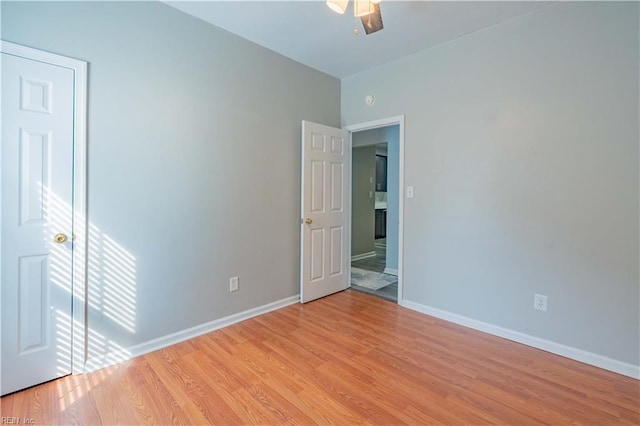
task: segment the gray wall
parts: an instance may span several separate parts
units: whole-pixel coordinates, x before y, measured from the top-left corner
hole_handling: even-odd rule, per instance
[[[83,60],[89,61],[88,149],[90,244],[89,258],[90,300],[90,356],[97,356],[114,349],[124,348],[299,293],[300,126],[303,119],[334,126],[340,126],[340,81],[292,61],[158,2],[72,2],[66,3],[2,2],[2,39]],[[241,290],[229,294],[229,277],[238,275]]]
[[[387,143],[387,221],[386,252],[386,268],[398,270],[398,246],[399,202],[399,126],[395,125],[352,133],[352,139],[353,146],[364,146],[372,144]]]
[[[372,145],[363,147],[354,147],[352,151],[352,216],[351,214],[352,225],[351,256],[366,254],[374,251],[375,201],[374,196],[369,197],[370,191],[373,195],[374,188],[374,184],[370,181],[375,178],[375,159],[376,147]]]
[[[344,126],[405,113],[405,184],[415,186],[415,198],[405,200],[404,298],[412,301],[636,365],[640,364],[639,269],[639,56],[638,3],[561,3],[342,80],[342,122]],[[534,292],[549,295],[549,312],[543,313],[532,309]],[[378,102],[372,107],[365,107],[361,99],[372,93]]]

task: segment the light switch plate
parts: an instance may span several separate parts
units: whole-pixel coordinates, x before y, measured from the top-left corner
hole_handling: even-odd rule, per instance
[[[230,292],[233,292],[238,291],[239,287],[239,279],[236,275],[236,277],[231,277],[230,280]]]
[[[414,198],[414,190],[413,186],[407,186],[406,191],[406,197],[409,198]]]

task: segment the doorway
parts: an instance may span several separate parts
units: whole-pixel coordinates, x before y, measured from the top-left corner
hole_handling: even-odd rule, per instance
[[[346,127],[351,133],[352,148],[351,229],[351,273],[350,280],[352,289],[402,304],[402,281],[401,272],[402,258],[403,164],[404,141],[403,134],[404,117],[395,117],[388,119]]]
[[[2,41],[0,47],[2,58],[2,169],[1,214],[2,326],[2,361],[0,394],[6,394],[75,372],[83,371],[84,359],[86,220],[85,116],[86,104],[86,63],[57,55]]]

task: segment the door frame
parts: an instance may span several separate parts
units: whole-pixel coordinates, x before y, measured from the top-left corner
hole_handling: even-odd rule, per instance
[[[397,303],[402,307],[404,303],[403,290],[404,276],[403,278],[404,263],[403,259],[404,235],[404,203],[405,199],[404,182],[404,173],[405,139],[404,129],[405,127],[405,115],[400,115],[366,122],[343,126],[343,128],[349,131],[349,142],[350,158],[352,158],[353,152],[352,134],[356,132],[397,125],[399,126],[399,159],[398,218],[398,299]],[[352,186],[348,186],[349,196],[349,203],[351,203],[352,195]],[[351,231],[348,238],[349,255],[350,257],[351,243]],[[348,166],[352,169],[352,163]]]
[[[72,343],[71,352],[72,362],[71,369],[73,375],[85,372],[87,340],[86,324],[87,314],[87,283],[86,279],[87,263],[87,147],[86,128],[87,106],[87,62],[32,48],[6,41],[0,39],[0,51],[7,54],[41,62],[69,69],[74,72],[73,151],[73,195],[72,218],[72,237],[73,245],[71,278],[72,278]]]

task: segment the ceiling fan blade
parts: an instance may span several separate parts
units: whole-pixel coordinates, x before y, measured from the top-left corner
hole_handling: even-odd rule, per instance
[[[373,12],[367,15],[361,17],[361,21],[367,35],[378,31],[384,29],[379,3],[372,3],[374,10]]]

